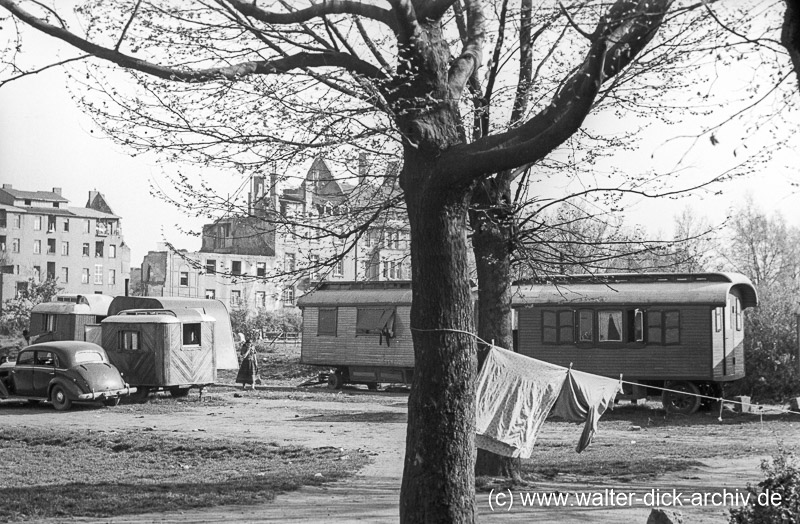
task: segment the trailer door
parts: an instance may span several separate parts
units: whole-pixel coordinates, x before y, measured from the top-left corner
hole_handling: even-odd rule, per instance
[[[735,296],[729,294],[727,298],[727,305],[725,313],[724,332],[723,376],[728,376],[736,374],[737,363],[734,357],[734,352],[738,341],[736,336],[737,332],[742,330],[740,304],[739,299]]]

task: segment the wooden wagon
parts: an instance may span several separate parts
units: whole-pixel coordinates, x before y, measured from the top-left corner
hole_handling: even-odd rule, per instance
[[[99,294],[88,295],[68,294],[60,294],[55,297],[54,301],[37,304],[32,308],[29,329],[31,339],[38,342],[68,340],[89,341],[100,344],[100,321],[107,316],[113,297]]]
[[[722,384],[745,377],[743,311],[758,304],[757,292],[751,282],[743,275],[731,273],[705,273],[701,274],[617,274],[557,277],[545,282],[517,283],[513,299],[517,328],[517,351],[534,358],[592,373],[612,377],[624,376],[624,380],[639,383],[638,387],[628,388],[629,398],[641,398],[656,391],[652,387],[663,387],[692,394],[663,393],[663,402],[669,411],[689,413],[697,410],[701,401],[695,394],[720,397]]]
[[[186,396],[192,387],[202,388],[212,384],[216,381],[216,368],[214,346],[214,318],[194,310],[177,308],[173,310],[127,310],[102,320],[102,345],[112,362],[121,372],[127,382],[138,389],[137,395],[146,396],[152,391],[167,390],[175,397]]]
[[[316,290],[301,297],[297,302],[303,313],[303,325],[301,349],[301,363],[328,367],[334,370],[328,377],[328,385],[333,388],[340,388],[344,383],[364,384],[373,389],[380,383],[410,383],[413,377],[414,355],[410,326],[411,282],[348,282],[324,283]]]
[[[216,369],[238,369],[238,362],[229,314],[225,304],[219,300],[181,297],[157,297],[119,296],[114,298],[108,309],[108,315],[114,315],[124,310],[139,309],[167,309],[175,311],[182,309],[193,310],[208,315],[214,319],[214,349],[216,364]]]

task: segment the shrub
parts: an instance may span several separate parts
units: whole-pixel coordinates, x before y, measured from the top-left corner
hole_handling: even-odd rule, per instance
[[[777,523],[792,524],[800,524],[800,468],[793,454],[782,449],[773,455],[772,461],[764,460],[760,466],[766,478],[755,487],[748,485],[747,491],[750,497],[750,504],[745,506],[731,509],[730,524],[773,524]]]
[[[40,283],[36,283],[33,279],[29,279],[26,290],[19,297],[7,300],[3,303],[2,314],[0,317],[0,333],[4,335],[18,335],[29,326],[31,311],[36,304],[50,301],[62,288],[58,287],[57,283],[57,279],[48,279]]]
[[[795,327],[796,292],[793,286],[787,285],[759,286],[759,307],[746,311],[745,364],[746,376],[734,386],[734,392],[750,396],[754,401],[765,402],[781,402],[800,393],[800,376],[798,372],[797,350],[798,342]]]
[[[301,331],[302,321],[302,317],[300,311],[296,309],[286,309],[277,311],[259,311],[257,315],[252,315],[246,310],[235,310],[230,313],[231,322],[234,333],[246,333],[250,332],[273,333],[295,333]]]

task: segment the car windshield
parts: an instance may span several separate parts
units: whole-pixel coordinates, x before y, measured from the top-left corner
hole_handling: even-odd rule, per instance
[[[80,351],[75,354],[75,364],[81,364],[95,362],[103,362],[104,360],[103,355],[96,351]]]

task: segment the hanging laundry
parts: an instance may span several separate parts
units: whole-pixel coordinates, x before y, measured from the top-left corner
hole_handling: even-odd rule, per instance
[[[553,409],[550,415],[559,417],[565,420],[578,422],[585,421],[583,432],[576,447],[576,452],[580,453],[590,444],[597,431],[597,425],[600,418],[621,390],[621,381],[570,369],[567,378]]]
[[[620,381],[573,370],[538,360],[503,349],[495,347],[490,350],[478,378],[476,425],[476,442],[478,447],[503,456],[518,458],[529,458],[542,424],[550,412],[569,421],[585,421],[584,429],[576,449],[579,453],[588,446],[597,430],[598,421],[622,387]]]
[[[539,430],[558,396],[567,377],[566,368],[533,359],[499,348],[491,348],[480,372],[477,391],[476,442],[478,447],[503,456],[529,458]]]

